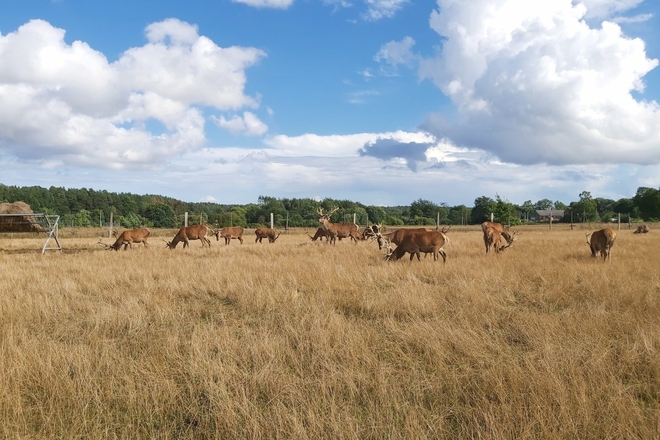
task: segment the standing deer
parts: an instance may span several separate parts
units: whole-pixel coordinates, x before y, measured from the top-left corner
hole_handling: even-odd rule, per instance
[[[336,244],[336,239],[349,238],[353,239],[356,243],[360,240],[359,227],[356,223],[334,223],[330,222],[330,216],[340,208],[336,207],[330,212],[325,214],[324,215],[323,210],[320,206],[317,211],[317,215],[319,216],[319,222],[329,235],[330,241],[331,243]]]
[[[238,239],[241,244],[243,244],[243,240],[242,236],[244,231],[243,227],[238,226],[234,227],[226,227],[222,229],[215,232],[216,240],[219,241],[220,237],[223,237],[226,245],[229,245],[231,239]]]
[[[270,228],[257,228],[255,231],[256,238],[255,239],[255,243],[261,243],[263,238],[267,238],[269,243],[274,243],[281,234],[278,232],[276,236],[276,231]]]
[[[592,257],[596,258],[600,254],[603,258],[604,261],[611,260],[611,249],[617,236],[616,232],[609,228],[605,228],[586,235],[586,240],[590,247],[592,253]],[[591,234],[591,240],[588,239]]]

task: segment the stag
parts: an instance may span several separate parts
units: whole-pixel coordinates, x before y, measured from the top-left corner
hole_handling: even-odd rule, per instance
[[[185,248],[189,246],[189,240],[200,240],[203,248],[206,244],[210,247],[210,241],[207,237],[207,235],[211,229],[206,225],[194,225],[192,226],[184,227],[180,229],[171,242],[169,242],[163,239],[169,249],[175,249],[179,242],[183,242],[183,247]]]
[[[422,228],[399,229],[385,234],[381,233],[382,225],[373,225],[371,228],[376,237],[379,246],[379,250],[384,247],[388,248],[388,251],[391,250],[391,244],[400,245],[405,238],[409,235],[419,232],[429,232],[429,230]],[[443,231],[443,233],[447,231]]]
[[[121,234],[116,230],[113,231],[113,235],[116,239],[115,243],[108,246],[108,249],[113,249],[117,251],[121,248],[122,244],[125,250],[130,246],[132,250],[132,243],[143,243],[145,248],[148,247],[147,240],[150,234],[149,229],[145,228],[138,228],[136,229],[124,230]]]
[[[486,221],[481,224],[483,235],[484,244],[486,249],[486,253],[489,253],[491,247],[494,247],[495,251],[499,252],[509,247],[511,247],[515,238],[516,233],[514,230],[511,234],[501,223]],[[503,237],[507,244],[499,248],[493,245],[500,242]]]
[[[270,228],[257,228],[255,231],[256,238],[255,239],[255,243],[259,242],[260,244],[262,241],[262,239],[267,238],[269,243],[274,243],[281,234],[281,232],[276,235],[276,231]]]
[[[243,227],[238,226],[234,227],[226,227],[222,229],[215,232],[216,240],[219,241],[220,237],[223,237],[226,245],[229,245],[231,239],[238,239],[241,244],[243,244],[243,240],[242,236],[244,231]]]
[[[516,232],[510,233],[507,231],[501,231],[494,227],[486,227],[484,234],[484,240],[486,247],[486,253],[489,253],[491,246],[497,254],[512,246],[515,239]],[[506,244],[502,243],[503,239]]]
[[[397,260],[403,257],[406,253],[410,253],[410,260],[412,261],[415,255],[421,262],[420,253],[433,253],[434,261],[438,261],[438,256],[442,256],[443,264],[446,263],[447,256],[443,248],[445,244],[449,241],[447,235],[441,231],[418,230],[410,230],[403,238],[398,245],[395,250],[387,255],[386,260]]]
[[[336,239],[349,238],[349,237],[357,243],[360,239],[359,230],[359,226],[354,223],[334,223],[330,222],[330,216],[340,208],[336,207],[330,212],[325,214],[324,215],[323,210],[320,206],[317,211],[317,215],[319,216],[319,222],[326,231],[329,237],[331,243],[336,244]]]
[[[603,258],[604,261],[611,260],[611,249],[617,236],[616,232],[609,228],[605,228],[586,235],[586,242],[590,246],[592,257],[596,258],[600,254]],[[591,235],[591,241],[589,238]]]

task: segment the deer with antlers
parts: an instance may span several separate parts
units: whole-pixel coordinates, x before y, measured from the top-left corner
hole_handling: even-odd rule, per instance
[[[132,248],[132,244],[137,243],[143,243],[145,248],[148,247],[147,240],[150,234],[149,228],[138,228],[136,229],[124,230],[121,234],[116,230],[113,231],[113,235],[116,239],[115,243],[111,245],[108,245],[102,242],[100,238],[98,244],[104,246],[108,249],[116,250],[117,252],[123,245],[125,251],[128,247]]]
[[[486,249],[486,253],[489,253],[490,249],[493,248],[497,254],[498,253],[512,246],[516,238],[516,231],[508,232],[501,223],[486,221],[481,224],[483,235],[484,244]],[[503,240],[506,244],[502,244]]]
[[[320,206],[317,211],[317,215],[319,216],[319,222],[326,231],[329,237],[331,243],[336,244],[336,239],[349,238],[353,239],[356,243],[360,240],[359,227],[356,223],[334,223],[330,222],[330,216],[340,208],[336,207],[328,213],[323,214],[323,210]]]

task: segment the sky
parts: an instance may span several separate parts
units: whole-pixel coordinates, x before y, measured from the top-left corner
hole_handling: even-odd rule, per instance
[[[407,205],[416,200],[471,206],[477,197],[500,197],[513,203],[549,199],[570,203],[583,191],[610,199],[632,197],[639,186],[660,188],[660,2],[653,0],[222,0],[157,1],[9,0],[0,17],[0,183],[7,185],[78,188],[170,196],[187,202],[256,203],[260,195],[282,198],[335,198],[382,206]]]

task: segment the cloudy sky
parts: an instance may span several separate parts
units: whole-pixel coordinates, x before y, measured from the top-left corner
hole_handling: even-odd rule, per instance
[[[514,203],[545,198],[570,203],[585,189],[597,197],[631,197],[639,186],[660,187],[660,2],[653,0],[439,0],[432,2],[405,0],[158,0],[91,2],[86,0],[16,1],[0,15],[0,183],[22,186],[56,186],[171,196],[190,202],[252,203],[261,195],[280,197],[329,197],[379,205],[409,204],[420,197],[438,203],[471,205],[476,197],[499,195]]]

